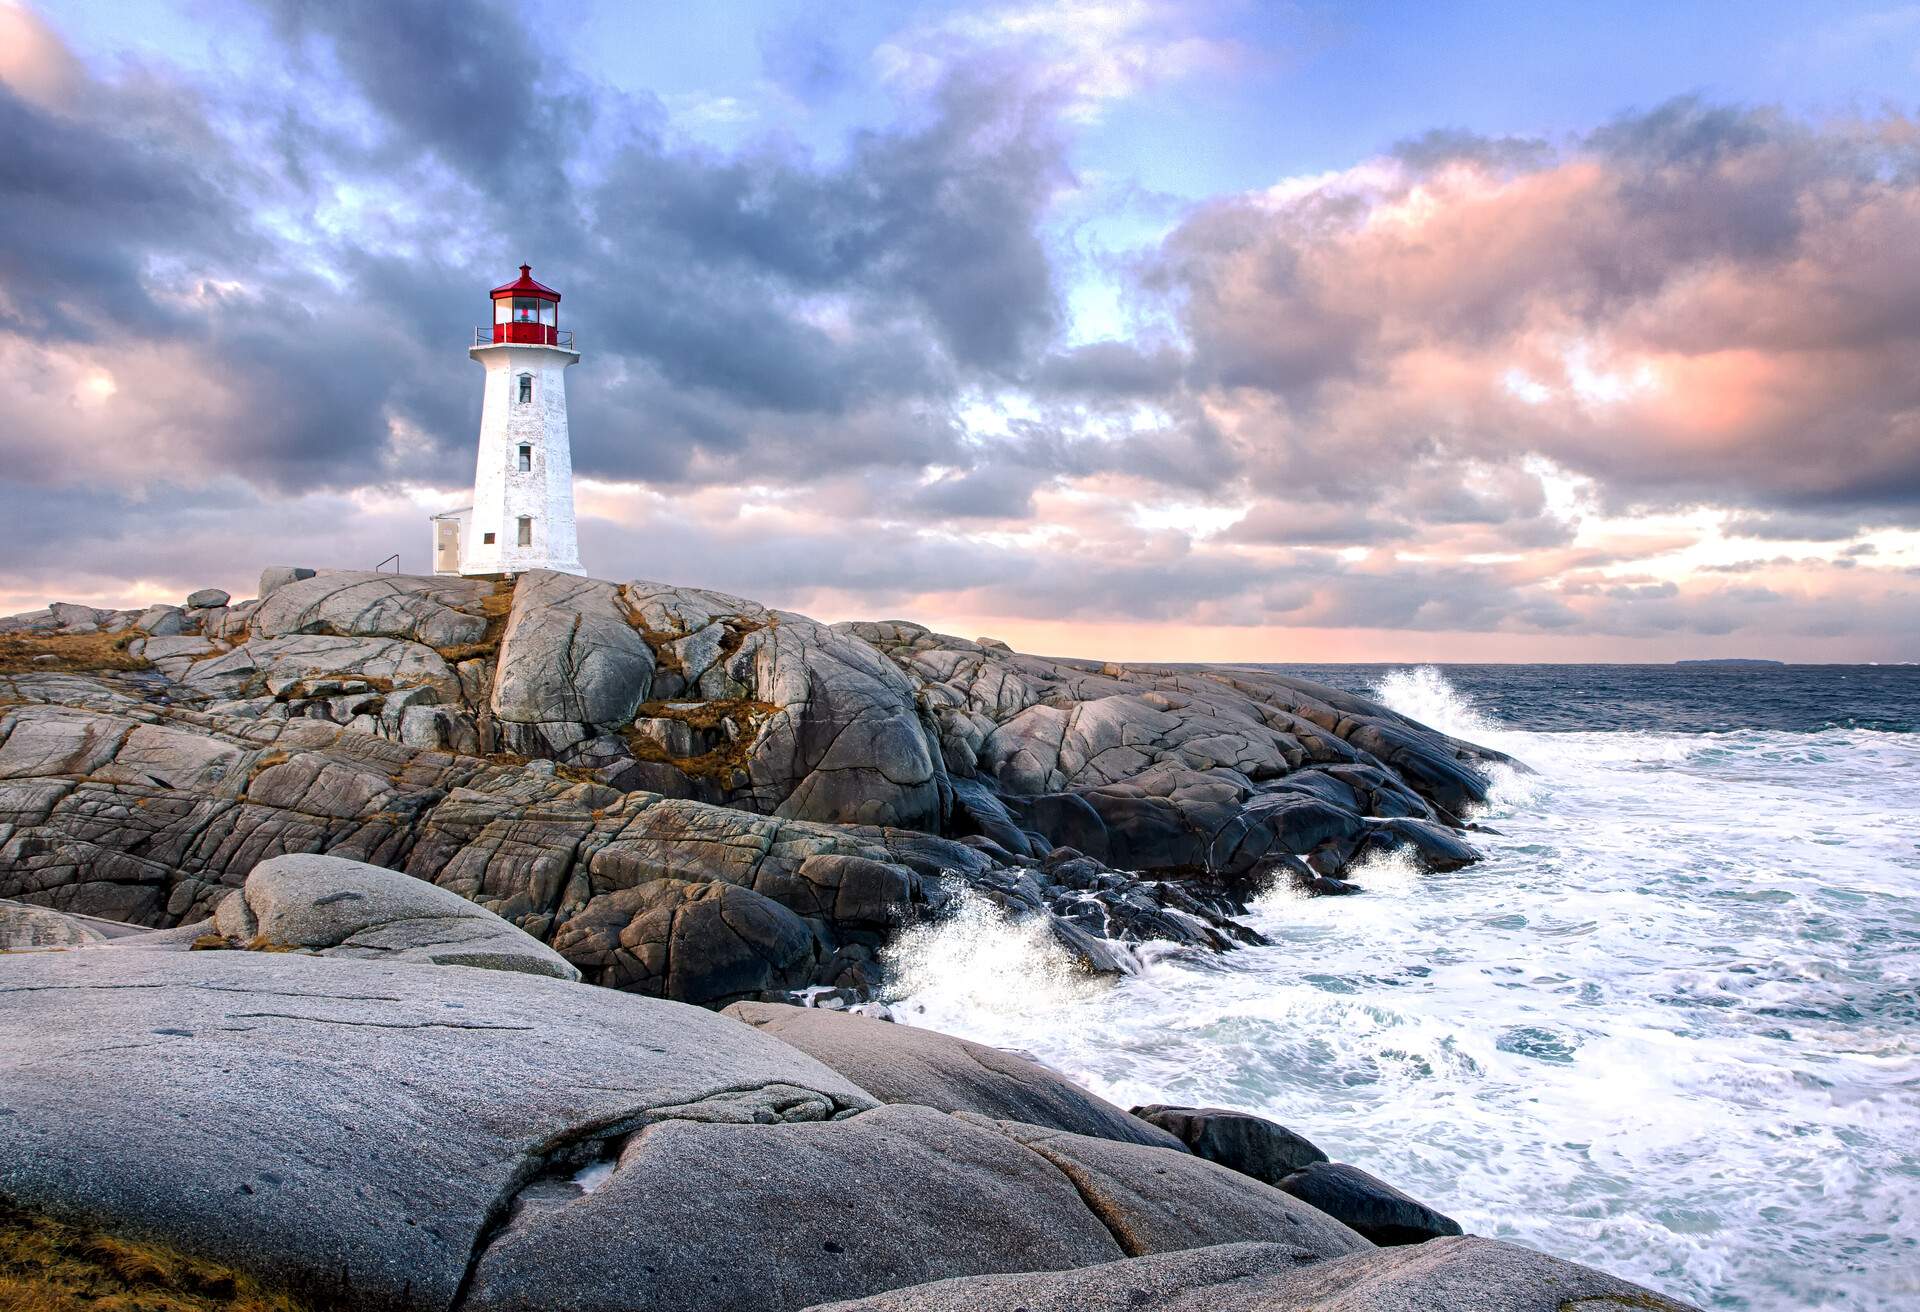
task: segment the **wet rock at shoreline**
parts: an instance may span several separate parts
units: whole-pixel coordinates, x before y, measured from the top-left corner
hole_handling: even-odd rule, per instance
[[[1197,1155],[1270,1184],[1278,1185],[1284,1178],[1311,1165],[1330,1160],[1326,1154],[1308,1140],[1280,1124],[1251,1114],[1215,1108],[1191,1108],[1155,1104],[1133,1108],[1131,1114],[1169,1133]]]
[[[1308,1166],[1278,1181],[1280,1188],[1343,1222],[1382,1246],[1418,1244],[1437,1238],[1463,1234],[1460,1224],[1354,1165],[1321,1161]]]

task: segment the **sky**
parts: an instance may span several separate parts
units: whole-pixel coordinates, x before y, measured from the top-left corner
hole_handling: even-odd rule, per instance
[[[1920,660],[1920,4],[1092,2],[1045,4],[592,3],[0,2],[0,526],[0,614],[63,601],[139,605],[213,584],[248,597],[264,564],[428,569],[428,515],[470,501],[482,376],[464,348],[519,262],[557,289],[583,355],[568,382],[582,558],[594,576],[713,587],[830,620],[900,618],[1037,651],[1124,660],[1633,661],[1733,655],[1830,662]]]

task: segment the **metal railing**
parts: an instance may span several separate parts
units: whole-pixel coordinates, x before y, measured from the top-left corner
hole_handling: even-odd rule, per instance
[[[496,344],[513,345],[541,345],[546,343],[530,342],[495,342],[491,326],[475,327],[472,346],[487,346]],[[554,332],[554,345],[562,349],[575,350],[574,335],[572,329],[559,329]]]
[[[390,563],[393,567],[392,572],[396,574],[400,573],[400,553],[394,553],[375,566],[373,572],[383,572]]]

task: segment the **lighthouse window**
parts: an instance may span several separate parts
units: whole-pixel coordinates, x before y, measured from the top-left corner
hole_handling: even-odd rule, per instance
[[[539,318],[539,301],[531,298],[516,298],[513,303],[514,317],[515,322],[526,323],[537,323]]]
[[[531,375],[524,373],[518,376],[518,399],[520,403],[529,403],[532,399],[533,381]]]
[[[527,547],[533,544],[532,532],[533,521],[530,517],[520,517],[517,522],[518,532],[517,546]]]
[[[495,544],[496,538],[496,534],[492,532],[487,532],[483,534],[483,544],[488,545]]]
[[[528,445],[521,445],[518,449],[518,467],[521,472],[532,471],[532,447]]]

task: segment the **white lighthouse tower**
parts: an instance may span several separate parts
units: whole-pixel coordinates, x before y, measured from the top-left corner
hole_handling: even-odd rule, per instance
[[[508,576],[536,568],[583,575],[577,548],[564,369],[580,360],[571,333],[557,327],[560,293],[532,279],[530,265],[522,264],[519,279],[492,289],[492,327],[478,329],[469,356],[484,365],[485,377],[472,506],[433,517],[432,525],[435,574]]]

